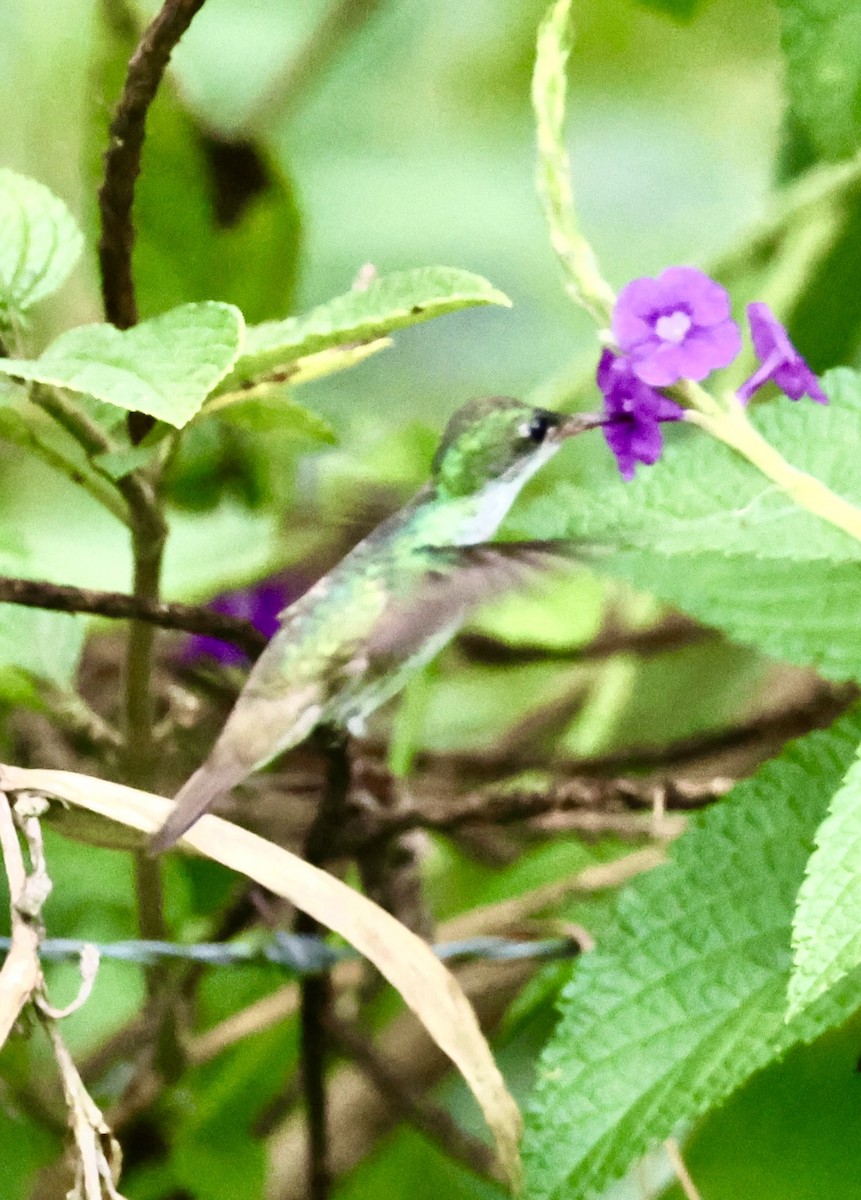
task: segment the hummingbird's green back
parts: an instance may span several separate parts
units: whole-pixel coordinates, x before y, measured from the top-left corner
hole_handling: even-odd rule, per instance
[[[558,448],[565,418],[514,399],[495,397],[470,402],[452,416],[433,462],[431,480],[403,509],[387,519],[282,615],[282,626],[256,663],[208,759],[178,794],[176,808],[154,843],[160,849],[172,843],[217,796],[285,750],[304,740],[321,723],[345,727],[361,720],[401,688],[410,674],[439,651],[481,596],[483,564],[474,557],[469,574],[457,548],[479,547],[492,537],[525,482]],[[470,589],[458,586],[470,574]]]

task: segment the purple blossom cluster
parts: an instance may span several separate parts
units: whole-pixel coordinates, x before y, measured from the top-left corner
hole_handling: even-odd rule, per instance
[[[612,333],[620,353],[604,350],[597,369],[597,383],[604,396],[604,434],[624,479],[633,479],[637,463],[651,465],[660,458],[663,447],[662,422],[682,420],[685,410],[658,390],[686,379],[701,381],[714,370],[728,366],[741,351],[741,332],[731,316],[729,294],[715,281],[695,268],[679,266],[666,269],[659,277],[634,279],[619,294],[612,317]],[[764,303],[753,303],[747,307],[753,344],[760,366],[738,390],[738,399],[744,404],[769,381],[773,381],[790,399],[797,400],[806,395],[820,404],[828,401],[813,371],[791,343],[786,329]]]
[[[222,593],[211,602],[212,609],[220,613],[250,621],[266,638],[271,638],[279,628],[278,616],[296,597],[296,588],[283,578],[275,577],[247,588]],[[194,635],[187,639],[183,652],[183,660],[190,663],[202,658],[208,658],[226,666],[245,665],[249,659],[237,645],[210,636]]]

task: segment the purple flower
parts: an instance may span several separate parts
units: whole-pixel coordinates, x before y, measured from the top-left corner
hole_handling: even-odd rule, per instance
[[[683,378],[702,380],[714,369],[728,365],[739,353],[741,346],[740,330],[730,316],[730,304],[727,292],[701,271],[688,267],[670,267],[656,279],[644,278],[633,280],[620,293],[613,313],[612,330],[618,346],[630,360],[634,375],[650,386],[668,386]]]
[[[211,602],[211,608],[218,612],[250,621],[267,638],[272,637],[279,627],[278,614],[296,597],[296,588],[290,588],[285,580],[274,578],[250,588],[222,593]],[[224,665],[244,665],[248,660],[244,652],[236,645],[210,636],[194,635],[188,639],[183,651],[183,659],[187,662],[192,662],[202,657],[209,657]]]
[[[617,461],[622,476],[627,482],[634,478],[636,463],[651,465],[660,458],[664,444],[659,422],[680,420],[685,412],[679,405],[660,394],[636,376],[628,359],[605,349],[600,360],[597,371],[597,382],[604,396],[604,436]]]
[[[771,379],[791,399],[795,401],[807,395],[817,403],[828,404],[828,399],[812,370],[790,341],[787,331],[765,303],[758,302],[749,304],[747,310],[755,352],[761,364],[758,370],[738,388],[737,394],[740,401],[745,405],[754,393]]]

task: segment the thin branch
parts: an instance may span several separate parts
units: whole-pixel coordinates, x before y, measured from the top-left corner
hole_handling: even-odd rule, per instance
[[[128,525],[128,516],[125,506],[116,494],[114,487],[97,474],[94,475],[82,470],[78,463],[70,459],[42,438],[32,429],[25,426],[22,430],[19,443],[46,463],[59,474],[65,476],[71,483],[87,492],[98,504],[109,512],[123,525]]]
[[[651,837],[655,832],[651,813],[633,811],[662,805],[666,809],[695,809],[711,803],[728,791],[735,781],[721,776],[706,780],[572,779],[533,789],[487,789],[441,800],[431,797],[423,807],[421,801],[404,808],[354,808],[338,832],[336,842],[330,847],[329,856],[352,852],[417,827],[444,833],[470,826],[485,825],[497,827],[566,816],[565,827],[589,834],[614,832],[622,836]],[[673,821],[665,817],[661,832],[673,837],[679,831]]]
[[[646,657],[698,644],[720,636],[715,630],[698,624],[678,614],[672,614],[656,626],[648,630],[610,631],[600,634],[586,645],[567,648],[529,644],[509,644],[480,633],[470,632],[458,636],[457,645],[471,660],[482,664],[511,666],[550,661],[594,662],[625,653]]]
[[[107,319],[119,328],[127,328],[135,324],[138,318],[132,270],[132,255],[135,237],[133,211],[136,181],[139,174],[148,110],[155,96],[174,48],[205,0],[168,0],[144,33],[130,61],[124,87],[110,124],[110,144],[105,156],[105,174],[99,193],[101,228],[99,254],[104,305]]]
[[[209,607],[153,600],[124,593],[81,588],[42,581],[26,580],[0,575],[0,602],[10,603],[68,613],[83,613],[101,616],[111,619],[137,620],[161,627],[220,639],[236,644],[252,658],[256,658],[268,640],[248,621],[217,612]]]
[[[547,753],[530,751],[528,746],[518,753],[501,755],[494,749],[436,754],[425,751],[418,753],[415,765],[417,771],[441,772],[447,778],[495,779],[531,768],[556,771],[567,770],[582,777],[608,776],[631,770],[658,770],[683,764],[687,766],[723,751],[747,749],[770,752],[772,747],[817,728],[825,728],[859,699],[859,691],[856,685],[819,683],[813,692],[797,703],[791,703],[745,721],[660,745],[635,746],[589,758],[551,758]],[[366,738],[361,747],[366,752],[379,756],[383,750],[381,743]]]
[[[326,1023],[332,996],[332,981],[329,972],[303,980],[300,986],[300,1069],[307,1124],[307,1183],[309,1200],[328,1200],[332,1185],[329,1157],[329,1120],[326,1085],[326,1069],[328,1054]],[[317,814],[305,841],[305,857],[310,863],[319,864],[325,860],[331,835],[341,822],[349,789],[351,764],[344,735],[321,729],[318,741],[326,757],[327,766],[326,779]],[[300,934],[315,933],[320,926],[309,914],[299,911],[294,928]]]
[[[106,756],[115,756],[117,751],[121,749],[123,742],[121,734],[85,701],[79,693],[66,691],[52,687],[47,687],[43,690],[42,697],[52,718],[56,721],[58,728],[75,739],[82,739]]]
[[[404,1119],[441,1148],[446,1155],[463,1165],[480,1177],[502,1183],[491,1148],[463,1130],[446,1110],[423,1096],[410,1083],[408,1077],[392,1066],[366,1036],[353,1026],[330,1018],[327,1022],[327,1029],[338,1047],[361,1068],[399,1119]]]

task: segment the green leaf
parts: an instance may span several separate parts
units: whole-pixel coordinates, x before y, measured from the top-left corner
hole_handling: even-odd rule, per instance
[[[816,847],[808,862],[805,878],[799,893],[793,925],[794,969],[789,985],[789,1015],[797,1014],[861,963],[861,927],[858,920],[861,903],[861,758],[856,758],[832,800],[828,813],[816,833]]]
[[[96,456],[93,461],[114,480],[122,479],[131,472],[147,465],[158,451],[158,445],[139,445],[106,452]]]
[[[753,558],[844,561],[861,559],[861,542],[802,509],[738,453],[693,428],[666,429],[668,442],[662,461],[653,468],[641,468],[633,482],[625,483],[617,475],[612,481],[581,488],[565,484],[531,510],[545,531],[649,550],[668,555],[708,552],[749,555]],[[798,468],[824,481],[834,492],[861,506],[861,473],[855,467],[861,456],[861,376],[847,369],[837,369],[822,380],[831,402],[827,407],[779,400],[753,411],[752,417],[761,434]]]
[[[0,604],[0,670],[12,668],[63,689],[70,687],[73,683],[83,647],[85,632],[85,622],[81,617],[10,604]]]
[[[464,308],[492,304],[510,306],[510,300],[482,277],[455,268],[429,267],[400,272],[374,280],[363,290],[353,290],[313,309],[308,314],[248,327],[242,354],[234,370],[219,390],[226,392],[256,377],[288,365],[308,356],[346,343],[370,341],[384,337],[394,331]]]
[[[292,438],[334,444],[337,440],[335,432],[330,424],[317,414],[304,407],[290,397],[285,388],[278,394],[270,394],[237,401],[221,408],[214,405],[206,410],[221,419],[256,433],[280,433]]]
[[[700,0],[638,0],[642,6],[649,9],[655,9],[664,12],[679,21],[691,20],[700,5]]]
[[[835,679],[861,678],[861,629],[856,619],[861,591],[861,545],[849,536],[793,505],[787,497],[737,454],[693,429],[669,429],[666,455],[654,468],[642,470],[630,485],[596,470],[582,488],[564,483],[526,510],[520,524],[526,536],[589,539],[620,551],[595,559],[599,571],[625,580],[775,658],[816,668]],[[796,466],[814,475],[850,501],[861,503],[861,478],[854,466],[861,455],[861,378],[844,368],[824,377],[831,404],[827,407],[778,401],[753,414],[760,431]]]
[[[616,925],[578,965],[563,995],[561,1021],[543,1056],[523,1144],[530,1198],[592,1197],[621,1175],[648,1146],[722,1101],[755,1072],[791,1047],[843,1022],[858,1005],[857,973],[788,1024],[785,1019],[785,992],[790,966],[789,943],[794,896],[801,879],[812,836],[861,736],[861,717],[857,712],[826,732],[817,732],[792,745],[708,812],[692,819],[690,828],[674,847],[670,864],[636,881],[618,900]]]
[[[787,82],[792,112],[820,157],[832,160],[850,155],[861,145],[861,7],[846,0],[777,0],[781,16],[781,42],[787,65]]]
[[[65,280],[79,258],[83,244],[81,234],[74,219],[64,203],[45,187],[33,180],[7,169],[0,169],[0,317],[12,310],[25,312],[37,302],[56,291]]]
[[[207,396],[237,361],[243,328],[242,314],[234,306],[218,302],[183,305],[123,332],[105,323],[72,328],[54,341],[37,360],[0,359],[0,372],[6,375],[52,385],[89,396],[127,410],[143,412],[181,429],[201,408]]]
[[[760,561],[748,556],[713,553],[679,556],[669,556],[643,551],[616,553],[600,563],[601,572],[624,580],[724,632],[737,642],[755,647],[774,658],[801,666],[813,666],[829,678],[840,681],[861,678],[861,626],[857,619],[861,582],[858,563],[798,562],[787,560]]]

